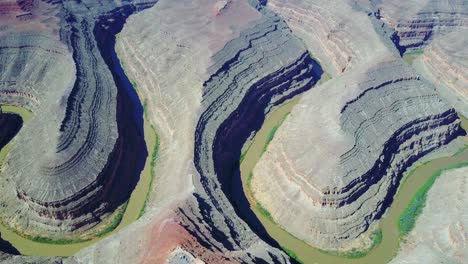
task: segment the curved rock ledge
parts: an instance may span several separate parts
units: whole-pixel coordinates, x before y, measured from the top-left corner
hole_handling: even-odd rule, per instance
[[[440,99],[434,87],[422,80],[405,64],[399,60],[384,62],[372,66],[362,65],[357,71],[351,71],[308,92],[294,109],[275,135],[266,152],[254,169],[252,183],[254,195],[261,205],[268,210],[275,221],[293,235],[313,246],[328,250],[345,250],[364,245],[362,234],[383,215],[390,205],[404,171],[421,157],[436,150],[464,133],[456,112]]]
[[[416,0],[408,1],[396,0],[384,1],[374,6],[377,10],[377,17],[383,21],[388,26],[396,31],[396,35],[394,37],[394,41],[400,49],[402,54],[406,50],[422,48],[432,41],[435,36],[443,35],[457,29],[468,28],[468,4],[466,1],[456,0],[443,1],[431,0],[420,1]]]
[[[468,35],[468,30],[458,30],[438,38],[424,49],[424,53],[415,61],[413,65],[424,77],[432,82],[438,90],[441,95],[465,116],[468,116],[468,38],[460,37]]]
[[[200,117],[195,134],[195,165],[200,176],[197,180],[201,184],[197,188],[200,194],[196,196],[200,213],[195,214],[199,222],[209,230],[216,243],[204,235],[193,221],[188,221],[195,210],[182,209],[188,228],[209,245],[234,250],[247,247],[255,237],[249,230],[249,226],[264,239],[275,245],[246,206],[237,200],[242,197],[238,169],[241,148],[251,133],[259,129],[266,115],[274,106],[295,95],[311,88],[321,75],[321,69],[311,58],[302,43],[293,36],[285,23],[267,10],[262,9],[263,17],[251,28],[241,33],[240,37],[227,43],[223,49],[214,56],[214,67],[218,69],[205,83],[202,103],[203,111]],[[237,217],[237,213],[248,225]],[[274,261],[285,261],[275,257]]]
[[[333,76],[337,75],[360,64],[379,53],[383,53],[387,52],[386,48],[380,44],[380,40],[373,30],[371,22],[369,18],[366,14],[355,11],[344,1],[325,1],[307,0],[303,1],[295,0],[291,1],[279,0],[268,1],[268,7],[279,15],[284,18],[295,34],[303,40],[314,56],[316,56],[325,69],[325,71]]]
[[[300,58],[306,52],[303,46],[290,45],[299,42],[295,39],[288,40],[292,35],[278,18],[266,18],[254,8],[258,3],[250,6],[248,1],[231,1],[223,4],[223,9],[219,12],[219,2],[210,0],[183,0],[179,1],[161,0],[154,7],[130,18],[118,40],[118,53],[124,64],[125,70],[137,85],[139,93],[144,98],[148,115],[160,136],[160,145],[155,172],[156,181],[148,205],[148,209],[141,219],[120,232],[111,239],[102,241],[80,252],[71,261],[93,262],[100,263],[113,262],[162,263],[179,247],[207,263],[235,263],[244,262],[291,263],[289,257],[279,249],[265,243],[238,217],[221,189],[204,189],[194,163],[195,133],[200,112],[208,107],[206,99],[201,96],[206,89],[202,84],[224,64],[223,60],[232,60],[238,69],[242,66],[235,54],[242,54],[242,59],[251,63],[246,57],[252,56],[252,60],[262,59],[260,64],[251,64],[247,72],[253,78],[256,70],[267,76],[279,68],[288,69],[293,74],[293,66],[310,71],[309,58]],[[237,103],[243,98],[261,99],[259,93],[247,97],[246,90],[255,90],[250,84],[242,91],[240,86],[233,87],[233,95],[223,98],[228,101],[238,94]],[[271,35],[254,41],[255,47],[248,47],[250,38],[254,37],[252,28],[261,22]],[[261,48],[281,47],[278,57],[262,58]],[[213,207],[207,191],[214,193],[222,199],[219,211]],[[226,86],[212,87],[211,93],[221,92]],[[218,181],[216,175],[209,175],[209,181]],[[232,40],[241,46],[225,44]],[[283,96],[279,96],[274,101],[280,103]],[[296,57],[284,60],[288,54]],[[267,54],[278,54],[269,50]],[[226,78],[224,85],[229,84]],[[278,23],[280,28],[274,29]],[[242,78],[238,74],[236,80]]]
[[[0,39],[0,60],[9,63],[1,63],[0,92],[9,96],[2,97],[0,103],[10,103],[31,109],[36,116],[20,131],[8,156],[1,177],[3,195],[0,199],[2,222],[23,234],[34,237],[67,238],[74,234],[81,234],[95,226],[105,217],[126,201],[135,185],[147,154],[142,137],[142,109],[130,83],[123,73],[113,50],[115,39],[114,35],[120,31],[126,18],[134,12],[151,6],[154,2],[123,2],[70,1],[56,4],[56,13],[60,20],[60,42],[45,32],[11,34]]]

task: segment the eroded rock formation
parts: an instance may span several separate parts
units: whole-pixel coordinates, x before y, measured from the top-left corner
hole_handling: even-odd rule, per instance
[[[389,27],[396,31],[392,38],[402,54],[407,50],[422,48],[429,43],[436,36],[443,35],[457,29],[466,29],[468,26],[468,2],[461,0],[450,0],[446,1],[428,0],[423,1],[415,0],[411,1],[394,0],[390,1],[375,1],[374,8],[377,18],[384,22]]]
[[[21,106],[34,112],[35,117],[20,131],[8,156],[1,176],[2,186],[1,208],[2,222],[22,233],[32,236],[43,236],[53,238],[64,238],[75,232],[84,232],[96,225],[110,213],[125,202],[137,180],[145,159],[146,151],[140,132],[142,116],[138,101],[132,101],[131,86],[123,73],[119,72],[119,64],[113,51],[114,35],[119,32],[127,16],[138,10],[151,6],[151,2],[124,2],[69,1],[55,4],[60,28],[59,36],[49,35],[49,32],[36,31],[32,32],[27,28],[19,33],[4,35],[0,41],[1,76],[0,81],[1,103]]]
[[[207,263],[269,262],[286,263],[291,262],[286,254],[264,242],[258,235],[266,237],[263,230],[254,230],[242,219],[246,216],[236,210],[235,197],[229,186],[240,179],[229,167],[238,163],[241,148],[247,136],[260,127],[265,115],[275,105],[296,94],[311,88],[320,75],[320,68],[314,62],[301,42],[293,36],[284,22],[257,3],[250,4],[246,1],[231,1],[219,13],[216,1],[201,0],[197,1],[161,1],[153,8],[131,18],[119,38],[120,47],[118,51],[125,63],[125,68],[131,79],[137,83],[138,89],[147,99],[148,111],[161,139],[157,170],[158,183],[153,191],[150,208],[140,221],[115,237],[135,255],[144,257],[138,261],[145,263],[156,262],[165,256],[170,256],[178,246]],[[89,248],[77,255],[78,260],[94,256],[94,261],[104,260],[114,242],[108,241]],[[145,234],[137,246],[130,246],[129,242],[135,232],[146,234],[148,229],[154,230],[150,238]],[[161,219],[162,212],[173,209],[175,196],[184,201],[176,204],[176,214]],[[148,27],[148,17],[156,17],[156,26]],[[229,144],[225,149],[215,148],[213,153],[211,145]],[[178,236],[168,236],[169,230],[177,230]],[[174,14],[182,15],[187,19],[183,21],[175,18]],[[128,253],[118,257],[126,259]],[[101,252],[96,255],[90,252]]]
[[[354,10],[343,1],[318,1],[314,0],[298,1],[273,0],[268,2],[268,7],[279,15],[284,18],[295,34],[303,40],[311,52],[320,62],[326,72],[333,76],[339,74],[356,66],[379,53],[388,52],[384,46],[380,45],[380,39],[375,33],[367,16]]]
[[[463,116],[468,116],[468,39],[463,36],[468,36],[468,30],[458,30],[444,36],[438,38],[425,48],[423,54],[415,61],[414,66],[425,78],[431,81],[437,88],[441,95],[457,109]]]
[[[292,234],[312,245],[325,249],[346,249],[361,234],[368,230],[369,226],[382,216],[392,200],[404,171],[415,161],[464,133],[455,110],[441,100],[434,88],[422,79],[400,60],[380,62],[372,66],[361,66],[358,71],[352,71],[307,93],[276,134],[275,138],[253,172],[252,188],[257,199],[271,214],[274,220]]]

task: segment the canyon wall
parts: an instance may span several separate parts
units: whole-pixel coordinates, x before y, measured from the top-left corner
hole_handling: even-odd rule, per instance
[[[468,39],[462,36],[468,36],[468,30],[458,30],[450,33],[445,36],[436,39],[424,49],[424,53],[420,57],[416,59],[413,65],[424,77],[432,82],[438,90],[442,97],[450,103],[462,114],[466,117],[468,113]]]
[[[124,2],[69,1],[55,4],[55,12],[49,11],[53,21],[58,23],[60,29],[55,32],[32,30],[37,18],[33,17],[13,33],[6,30],[0,41],[1,74],[0,79],[0,103],[20,106],[32,111],[35,115],[19,132],[7,157],[1,174],[2,190],[1,204],[2,222],[10,227],[28,236],[41,236],[51,238],[66,238],[75,233],[82,233],[92,228],[126,201],[138,179],[147,153],[143,139],[138,134],[142,126],[134,116],[138,114],[138,101],[132,102],[125,85],[131,87],[124,74],[119,74],[113,54],[114,35],[121,29],[127,16],[138,10],[151,6],[151,2]],[[40,2],[36,5],[39,11],[44,3]]]
[[[455,110],[441,100],[433,86],[423,80],[401,61],[396,59],[371,65],[363,65],[357,71],[352,71],[307,92],[277,132],[275,137],[253,172],[252,187],[255,197],[265,209],[269,211],[275,222],[300,239],[314,246],[329,250],[344,250],[359,245],[358,241],[374,222],[380,219],[390,205],[404,171],[421,157],[436,150],[464,133]]]

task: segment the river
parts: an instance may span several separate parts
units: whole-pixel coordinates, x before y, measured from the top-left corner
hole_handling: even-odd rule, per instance
[[[388,263],[395,255],[399,247],[399,238],[398,221],[401,214],[408,205],[411,199],[419,188],[435,173],[440,170],[449,167],[468,161],[468,148],[465,148],[454,156],[438,158],[417,167],[401,181],[401,185],[391,206],[379,224],[383,236],[381,243],[374,248],[366,255],[360,258],[346,258],[328,254],[315,248],[296,238],[276,224],[263,214],[256,205],[257,203],[247,185],[248,179],[255,165],[259,160],[263,152],[263,149],[268,140],[270,132],[274,128],[279,126],[284,118],[291,110],[298,101],[297,98],[285,103],[269,114],[261,128],[256,134],[249,146],[244,146],[245,151],[240,167],[243,188],[251,208],[269,235],[282,247],[292,251],[297,256],[299,260],[306,264],[311,263],[324,264],[328,263],[332,264],[349,263],[369,264]],[[468,128],[468,120],[462,117],[462,126],[466,131]]]

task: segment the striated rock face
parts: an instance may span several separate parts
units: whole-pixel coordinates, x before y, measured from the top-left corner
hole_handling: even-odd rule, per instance
[[[434,88],[424,81],[400,60],[392,60],[370,65],[363,65],[308,92],[294,109],[280,128],[253,172],[252,188],[256,199],[270,212],[273,219],[290,233],[312,245],[324,249],[346,249],[377,220],[382,217],[392,200],[404,171],[418,159],[446,144],[464,132],[460,127],[460,121],[454,109],[441,100]]]
[[[2,220],[13,228],[32,236],[39,235],[54,238],[64,237],[76,231],[85,231],[99,223],[101,219],[121,205],[128,197],[144,164],[146,149],[140,132],[142,116],[137,100],[132,101],[131,85],[117,65],[113,48],[115,39],[114,35],[120,31],[126,18],[135,11],[151,6],[151,2],[123,2],[69,1],[56,5],[60,19],[60,42],[44,32],[9,34],[0,39],[0,84],[1,104],[14,104],[32,110],[35,116],[18,134],[1,174],[2,194],[0,199]]]
[[[441,95],[457,109],[461,113],[465,116],[468,116],[468,38],[464,37],[468,35],[468,30],[459,30],[438,38],[432,42],[429,46],[425,48],[424,53],[417,59],[413,65],[423,76],[434,83]]]
[[[440,175],[428,193],[424,208],[421,214],[417,219],[415,227],[410,233],[401,247],[395,259],[390,262],[392,264],[403,263],[407,264],[424,263],[464,263],[468,257],[466,236],[468,238],[468,218],[466,214],[466,209],[468,186],[468,169],[467,167],[448,171]]]
[[[284,22],[272,14],[259,12],[255,7],[262,8],[258,3],[243,1],[214,1],[210,0],[182,1],[161,0],[152,8],[130,18],[118,40],[118,52],[129,78],[137,84],[138,90],[146,100],[148,115],[160,138],[156,171],[156,180],[147,211],[141,220],[114,236],[82,251],[71,259],[69,263],[162,263],[172,256],[176,248],[180,248],[206,263],[290,263],[289,257],[280,250],[264,242],[239,216],[231,204],[232,193],[226,188],[236,176],[219,165],[238,163],[241,148],[246,136],[259,127],[266,112],[286,98],[310,88],[315,81],[319,71],[303,46],[291,33]],[[213,161],[220,149],[211,152],[211,145],[232,144],[226,152],[239,153],[224,157],[224,161]],[[221,135],[229,124],[243,130],[215,139],[214,135]],[[210,152],[205,155],[201,151],[206,149]],[[135,233],[140,238],[135,242]]]
[[[284,18],[295,34],[303,40],[313,55],[317,57],[326,72],[334,76],[352,68],[355,66],[380,53],[388,52],[386,48],[380,44],[380,39],[375,33],[369,18],[366,14],[355,11],[344,1],[327,1],[309,0],[303,1],[295,0],[291,1],[279,0],[268,1],[268,7],[279,15]]]
[[[407,1],[395,0],[389,1],[381,1],[376,3],[375,7],[377,14],[377,18],[381,19],[386,25],[395,30],[394,41],[397,45],[402,53],[406,50],[421,48],[430,42],[436,35],[443,35],[454,30],[468,27],[468,2],[461,0],[450,0],[446,1],[428,0],[421,1],[417,0]]]
[[[219,243],[230,251],[248,247],[255,238],[246,224],[236,217],[236,212],[263,237],[269,239],[263,230],[257,227],[251,212],[239,200],[241,189],[239,184],[238,166],[241,148],[251,133],[259,129],[265,115],[271,108],[296,94],[311,88],[320,75],[320,68],[314,62],[301,42],[293,36],[283,21],[266,10],[262,10],[265,14],[254,26],[241,33],[240,37],[231,41],[213,57],[215,73],[205,82],[202,105],[202,113],[198,122],[195,134],[195,165],[200,176],[198,189],[197,202],[201,212],[195,215],[201,225],[209,230],[216,242],[206,238],[202,229],[188,220],[193,217],[194,210],[188,211],[185,207],[181,210],[189,229],[202,239],[216,247]]]

